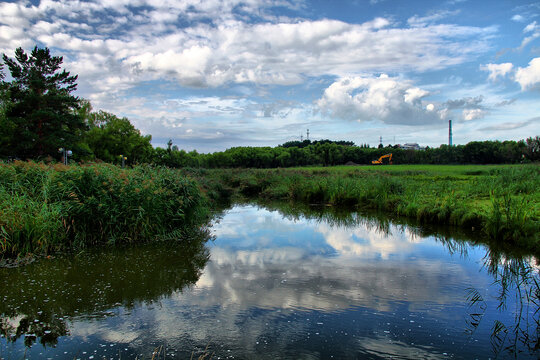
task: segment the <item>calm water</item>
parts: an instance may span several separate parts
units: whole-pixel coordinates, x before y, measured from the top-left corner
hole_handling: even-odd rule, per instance
[[[404,358],[417,359],[518,357],[539,358],[532,348],[538,339],[537,288],[528,286],[538,278],[538,268],[531,258],[514,258],[495,253],[486,246],[464,241],[462,235],[451,235],[352,214],[337,215],[324,212],[308,213],[289,209],[282,212],[249,205],[232,207],[211,227],[212,239],[204,232],[190,246],[166,243],[125,249],[93,250],[79,254],[42,260],[21,268],[0,269],[0,309],[1,319],[0,358],[129,359],[151,359],[154,351],[158,359],[188,358],[202,354],[207,347],[213,358]]]

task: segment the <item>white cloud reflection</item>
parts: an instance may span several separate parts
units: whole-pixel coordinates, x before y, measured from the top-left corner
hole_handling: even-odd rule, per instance
[[[388,232],[383,232],[375,226],[361,225],[354,227],[333,226],[327,223],[304,220],[295,221],[284,219],[279,213],[253,207],[236,207],[214,229],[218,239],[211,249],[211,259],[196,286],[201,299],[209,305],[229,306],[233,304],[242,308],[254,306],[265,308],[301,308],[333,311],[339,308],[345,309],[351,306],[367,306],[383,311],[391,310],[391,302],[404,298],[412,302],[434,301],[443,303],[455,299],[458,294],[445,293],[440,280],[448,276],[461,278],[465,275],[460,267],[446,264],[439,258],[423,258],[421,264],[407,260],[416,246],[432,239],[421,239],[409,229],[391,225]],[[280,241],[268,242],[264,234],[270,230]],[[292,234],[296,236],[287,238],[283,234]],[[426,288],[426,282],[434,286]],[[257,223],[257,227],[250,225]]]
[[[408,318],[418,311],[436,323],[443,323],[445,327],[463,322],[447,309],[464,304],[464,286],[486,287],[490,280],[484,276],[478,276],[477,268],[470,269],[451,258],[433,239],[417,237],[413,231],[391,224],[385,232],[368,224],[346,227],[304,219],[286,219],[277,212],[246,206],[233,208],[214,228],[217,238],[211,245],[211,258],[195,286],[177,292],[152,304],[137,308],[128,316],[121,316],[113,323],[99,325],[93,323],[75,322],[71,335],[85,337],[95,335],[104,341],[129,343],[135,349],[141,344],[166,342],[169,349],[179,349],[189,344],[221,344],[236,357],[250,357],[261,352],[265,339],[273,338],[272,348],[263,347],[266,355],[285,354],[295,340],[303,341],[313,336],[314,328],[326,329],[325,320],[315,320],[314,316],[333,317],[348,313],[368,321],[361,329],[378,325],[368,323],[384,313],[385,321],[400,322],[410,331],[428,331],[421,319]],[[427,358],[438,358],[441,350],[422,345],[411,345],[398,340],[389,343],[385,334],[371,338],[340,338],[339,350],[352,349],[351,357],[359,349],[368,354],[421,354]],[[268,232],[272,232],[274,241],[268,241]],[[298,356],[298,347],[292,352]]]

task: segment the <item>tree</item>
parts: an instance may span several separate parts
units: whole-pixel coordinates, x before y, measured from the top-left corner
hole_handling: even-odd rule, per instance
[[[79,105],[79,99],[71,94],[76,88],[77,75],[72,76],[65,70],[59,70],[64,58],[51,55],[48,48],[40,49],[36,46],[29,55],[21,48],[16,49],[14,60],[3,54],[3,60],[11,74],[12,82],[3,83],[6,92],[8,104],[3,122],[0,126],[8,133],[0,139],[0,147],[5,155],[14,156],[22,158],[31,158],[47,156],[58,156],[58,147],[72,148],[77,141],[77,136],[85,126],[77,112]]]
[[[7,109],[9,102],[8,98],[7,85],[4,81],[5,75],[3,71],[3,64],[0,64],[0,155],[2,155],[2,145],[7,143],[10,139],[10,134],[12,131],[8,125],[7,121],[6,116]]]
[[[153,154],[150,135],[142,136],[139,130],[135,128],[127,118],[119,118],[113,114],[102,111],[96,113],[92,113],[93,124],[85,136],[84,141],[97,158],[107,162],[117,162],[120,155],[126,156],[131,163],[150,161]]]
[[[535,136],[537,137],[530,137],[526,139],[526,149],[525,151],[529,160],[534,161],[536,161],[540,160],[540,136]]]

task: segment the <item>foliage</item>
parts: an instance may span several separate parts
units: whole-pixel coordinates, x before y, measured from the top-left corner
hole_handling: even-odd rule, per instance
[[[373,160],[388,153],[393,153],[393,164],[506,164],[537,161],[540,147],[540,142],[530,138],[524,141],[494,141],[472,142],[466,145],[451,146],[442,145],[438,148],[428,148],[424,150],[407,150],[396,148],[370,148],[364,145],[355,146],[346,142],[318,141],[289,142],[277,147],[234,147],[224,151],[207,154],[200,154],[195,151],[188,153],[173,146],[166,149],[156,148],[152,162],[171,167],[237,168],[279,168],[301,166],[331,166],[347,164],[368,165]]]
[[[532,161],[539,161],[540,159],[540,137],[536,136],[535,138],[531,137],[527,138],[526,141],[527,148],[526,149],[526,154],[528,159]]]
[[[169,169],[141,167],[125,170],[111,165],[71,166],[56,165],[52,166],[29,162],[16,162],[11,165],[0,165],[0,255],[14,255],[32,252],[48,252],[60,249],[83,248],[89,245],[140,242],[162,237],[174,231],[182,231],[201,224],[206,218],[208,209],[199,188],[195,182]]]
[[[416,219],[421,222],[455,225],[483,232],[488,238],[513,246],[518,246],[538,251],[540,247],[540,166],[531,164],[511,166],[459,166],[411,165],[351,167],[278,169],[233,169],[207,170],[202,173],[191,170],[185,170],[201,180],[208,195],[217,197],[232,194],[253,198],[293,200],[313,204],[325,204],[379,210]]]
[[[0,138],[0,155],[23,158],[35,158],[47,156],[57,156],[59,147],[71,147],[77,142],[77,131],[84,128],[84,124],[74,111],[78,108],[78,98],[70,94],[77,89],[77,76],[72,76],[65,70],[59,71],[64,58],[51,55],[48,48],[40,49],[36,46],[29,55],[21,48],[16,49],[14,60],[3,54],[3,60],[11,74],[12,82],[2,82],[6,97],[5,106],[5,116],[0,117],[0,128],[3,134]]]
[[[142,136],[139,130],[135,128],[127,118],[119,118],[113,114],[105,112],[100,110],[96,113],[85,114],[90,130],[84,134],[83,141],[95,157],[103,161],[111,163],[118,163],[121,155],[126,156],[129,163],[137,163],[148,162],[153,152],[150,135]]]

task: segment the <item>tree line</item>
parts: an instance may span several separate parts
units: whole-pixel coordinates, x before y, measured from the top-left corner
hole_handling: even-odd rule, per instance
[[[519,141],[476,141],[463,145],[451,146],[443,145],[423,150],[403,150],[392,146],[372,148],[365,144],[357,146],[351,141],[318,140],[290,141],[276,147],[236,147],[208,154],[200,154],[196,151],[186,152],[169,141],[167,148],[154,148],[151,144],[151,135],[142,135],[129,120],[104,111],[94,111],[89,101],[72,95],[77,88],[77,75],[72,75],[61,67],[63,57],[52,56],[47,48],[41,49],[36,46],[29,54],[18,47],[14,60],[3,54],[3,62],[0,66],[0,159],[59,159],[62,153],[58,149],[69,149],[73,151],[72,161],[102,161],[118,164],[124,156],[129,164],[146,163],[171,167],[193,167],[216,168],[239,167],[265,168],[316,165],[329,166],[347,164],[367,164],[385,154],[393,153],[393,164],[494,164],[527,162],[540,160],[540,140],[538,136]],[[4,72],[4,64],[12,77],[8,82]]]
[[[89,102],[72,95],[77,88],[77,75],[72,75],[61,67],[64,58],[57,56],[52,56],[47,48],[41,49],[36,46],[29,54],[21,48],[16,49],[14,60],[3,54],[3,64],[0,64],[0,157],[6,159],[58,159],[64,152],[59,149],[68,149],[72,151],[73,159],[77,161],[101,160],[107,162],[117,162],[121,154],[129,158],[132,163],[151,161],[153,154],[150,135],[144,136],[130,122],[127,118],[120,118],[113,114],[102,111],[93,112]],[[11,80],[7,82],[4,70],[5,65],[11,76]]]

